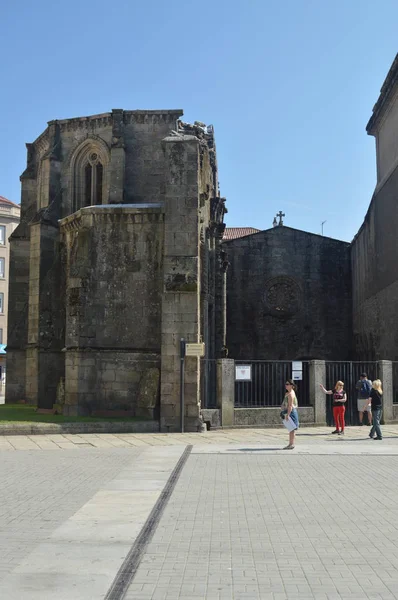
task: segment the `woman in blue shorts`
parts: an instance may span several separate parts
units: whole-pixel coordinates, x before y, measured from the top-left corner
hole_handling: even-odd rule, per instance
[[[281,416],[282,414],[287,421],[290,417],[295,424],[296,428],[289,432],[289,444],[283,449],[290,450],[294,449],[295,445],[295,432],[299,426],[298,407],[298,403],[297,398],[295,392],[297,388],[293,380],[290,379],[286,381],[286,393],[283,400],[281,407],[282,411]]]

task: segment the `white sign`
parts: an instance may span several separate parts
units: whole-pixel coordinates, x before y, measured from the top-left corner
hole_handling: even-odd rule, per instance
[[[292,371],[301,371],[303,370],[302,363],[301,361],[293,361],[292,364]]]
[[[235,367],[235,380],[238,381],[251,381],[251,365],[240,365]]]
[[[203,357],[205,353],[205,344],[203,343],[187,343],[186,346],[186,356],[190,356]]]
[[[292,371],[292,379],[296,381],[298,380],[302,380],[302,371]]]

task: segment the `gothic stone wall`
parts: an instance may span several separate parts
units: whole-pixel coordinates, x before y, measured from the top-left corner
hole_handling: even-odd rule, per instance
[[[125,409],[137,413],[139,402],[139,390],[146,372],[150,369],[159,369],[161,340],[161,296],[162,292],[163,212],[157,207],[142,209],[127,207],[93,207],[83,209],[61,222],[62,232],[67,248],[66,368],[65,401],[70,414],[88,414],[98,410]],[[152,398],[151,408],[156,409]]]
[[[363,225],[352,244],[353,300],[353,324],[355,348],[357,358],[371,360],[387,359],[398,360],[398,255],[397,250],[398,212],[397,208],[398,186],[398,170],[397,168],[380,190],[374,195]]]
[[[103,199],[104,204],[115,201],[126,203],[155,203],[161,200],[164,186],[165,162],[161,142],[175,127],[176,121],[183,111],[125,111],[120,110],[84,119],[79,118],[55,122],[59,131],[61,153],[60,184],[62,191],[62,205],[60,217],[64,217],[72,213],[73,180],[72,172],[74,152],[86,141],[91,139],[105,145],[105,153],[109,152],[109,162],[107,178],[109,183],[109,196]],[[41,142],[39,156],[44,156],[51,144],[48,134]],[[112,193],[115,185],[121,187],[120,194],[115,200]]]
[[[224,243],[230,264],[227,275],[227,345],[230,357],[237,359],[302,360],[315,358],[319,359],[344,360],[349,359],[351,347],[351,276],[349,244],[317,235],[307,233],[287,227],[278,227]]]

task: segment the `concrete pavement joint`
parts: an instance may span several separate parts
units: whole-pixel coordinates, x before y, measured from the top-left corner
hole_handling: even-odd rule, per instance
[[[147,547],[151,540],[165,508],[178,480],[182,470],[192,450],[192,445],[187,446],[170,476],[165,487],[150,514],[143,528],[134,543],[119,571],[104,600],[122,600],[126,593],[138,569]]]

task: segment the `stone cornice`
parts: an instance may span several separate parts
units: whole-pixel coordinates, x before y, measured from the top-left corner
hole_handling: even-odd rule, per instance
[[[376,130],[383,116],[388,109],[395,94],[398,81],[398,55],[397,53],[380,91],[380,95],[373,109],[373,113],[366,127],[366,130],[369,135],[375,135]]]
[[[46,129],[33,143],[39,160],[49,151],[50,145],[50,129],[56,126],[60,132],[65,131],[82,131],[90,134],[98,128],[120,126],[120,123],[127,124],[137,123],[138,124],[169,124],[175,125],[177,121],[183,114],[183,109],[157,110],[133,110],[113,109],[113,111],[89,116],[49,121]]]
[[[136,224],[140,224],[158,222],[163,222],[164,218],[164,209],[163,205],[157,204],[152,205],[154,206],[146,205],[142,207],[138,205],[105,205],[85,207],[70,215],[64,218],[59,220],[59,225],[62,230],[67,231],[77,230],[85,226],[85,224],[91,223],[94,216],[112,220],[117,217],[122,215],[126,218],[126,223]]]
[[[182,109],[164,110],[129,110],[115,109],[114,111],[90,116],[52,121],[48,123],[49,127],[55,123],[59,126],[61,131],[66,131],[83,130],[109,126],[113,125],[114,120],[122,115],[124,124],[134,123],[147,124],[175,123],[179,117],[183,115]]]
[[[124,111],[123,115],[125,124],[137,123],[138,124],[175,124],[179,118],[183,113],[182,109],[176,109],[174,110],[146,110]]]
[[[60,128],[60,131],[74,131],[78,130],[83,131],[97,129],[103,127],[108,127],[112,125],[112,116],[110,112],[86,117],[81,117],[56,121]],[[54,121],[50,121],[48,124],[50,125],[54,123]]]

